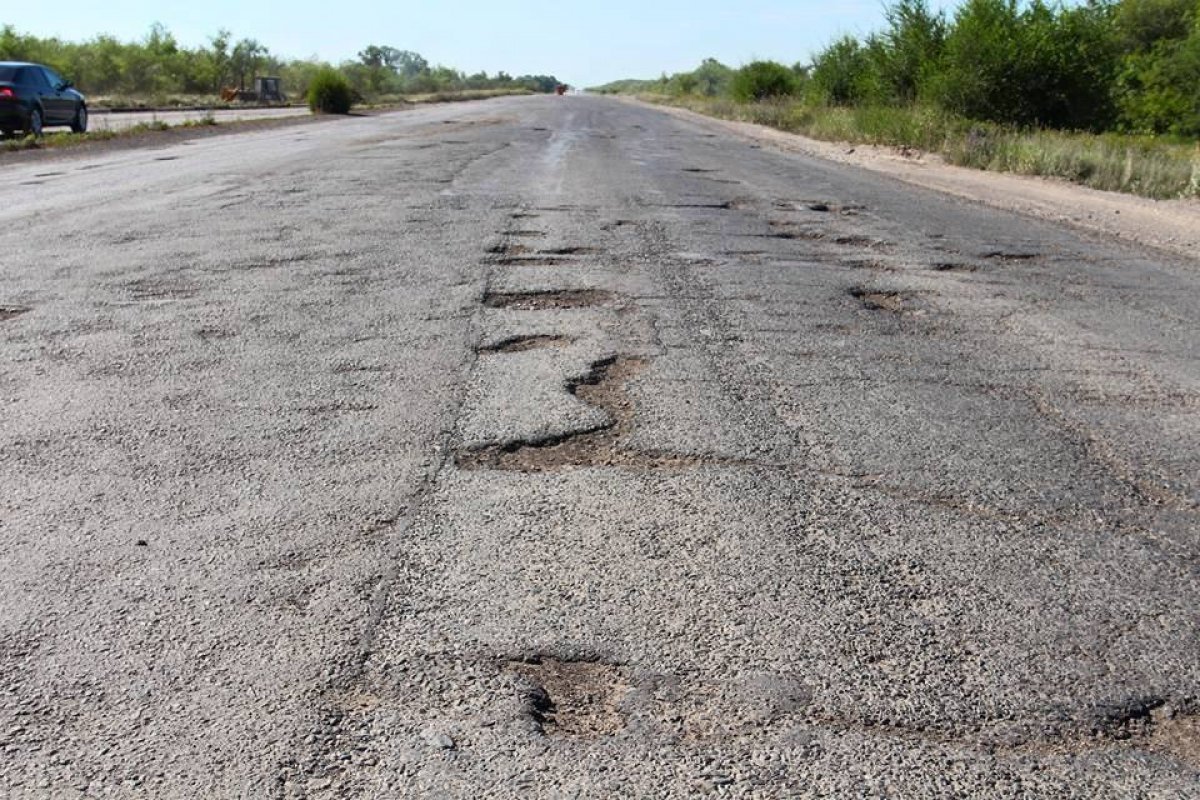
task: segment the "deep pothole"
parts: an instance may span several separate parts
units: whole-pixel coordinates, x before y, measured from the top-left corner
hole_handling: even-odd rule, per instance
[[[616,734],[626,726],[626,718],[619,705],[631,687],[621,667],[599,661],[566,660],[545,656],[534,656],[524,660],[507,662],[506,668],[522,678],[524,694],[524,711],[537,726],[541,733],[547,737],[592,738]]]
[[[579,289],[575,290],[555,290],[528,292],[488,292],[482,300],[485,307],[518,310],[544,310],[582,308],[602,305],[610,303],[614,300],[614,295],[608,291],[596,289]]]

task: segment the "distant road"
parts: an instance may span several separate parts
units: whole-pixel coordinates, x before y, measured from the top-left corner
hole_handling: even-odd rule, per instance
[[[209,112],[196,110],[160,112],[149,111],[143,112],[112,112],[92,111],[90,117],[90,127],[94,130],[118,130],[133,127],[140,124],[161,121],[173,126],[201,118],[210,113],[218,122],[226,123],[235,121],[302,116],[311,114],[306,107],[274,107],[219,110]]]

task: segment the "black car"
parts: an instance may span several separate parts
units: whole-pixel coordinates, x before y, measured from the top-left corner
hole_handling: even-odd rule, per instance
[[[86,101],[82,94],[72,88],[72,84],[47,67],[31,63],[15,62],[0,62],[0,130],[7,136],[18,130],[39,137],[46,126],[69,126],[74,132],[81,133],[87,131],[88,117]]]

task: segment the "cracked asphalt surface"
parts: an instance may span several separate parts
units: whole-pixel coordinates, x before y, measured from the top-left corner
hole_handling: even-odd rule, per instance
[[[427,109],[4,167],[0,193],[0,499],[0,794],[6,798],[745,797],[1179,798],[1200,796],[1200,301],[1198,264],[965,202],[845,166],[762,148],[706,125],[598,97],[532,97]]]

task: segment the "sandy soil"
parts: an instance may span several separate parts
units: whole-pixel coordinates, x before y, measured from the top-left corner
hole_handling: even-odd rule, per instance
[[[684,109],[653,105],[664,112],[733,133],[780,150],[801,153],[869,169],[914,184],[959,196],[979,203],[1071,225],[1138,244],[1166,250],[1200,261],[1200,202],[1193,200],[1158,201],[1124,194],[1100,191],[1058,180],[983,171],[949,165],[939,155],[875,146],[825,142],[755,124],[717,119]]]

